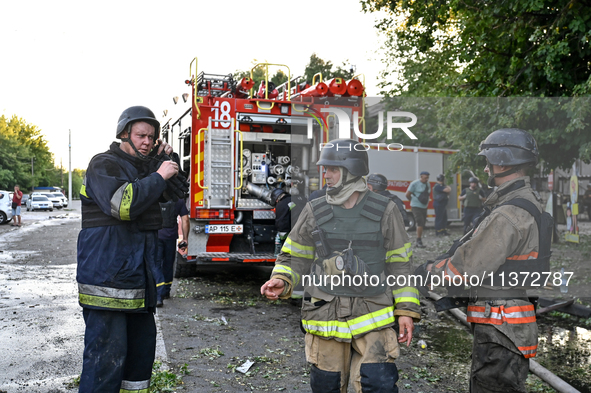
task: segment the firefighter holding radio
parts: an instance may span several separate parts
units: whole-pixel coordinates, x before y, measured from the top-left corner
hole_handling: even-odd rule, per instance
[[[134,106],[125,110],[119,118],[116,136],[122,143],[113,142],[109,150],[92,158],[80,191],[82,204],[82,229],[78,236],[77,277],[80,304],[83,308],[83,315],[86,326],[84,342],[83,364],[79,392],[86,393],[147,392],[149,388],[156,343],[156,327],[153,315],[156,303],[156,284],[153,276],[158,236],[157,232],[162,226],[162,217],[159,202],[165,194],[168,198],[181,198],[188,189],[188,185],[178,175],[178,165],[167,156],[173,149],[166,143],[158,144],[160,125],[151,110],[142,106]]]
[[[274,267],[271,277],[261,288],[261,294],[272,300],[289,298],[294,287],[303,282],[305,291],[302,307],[302,326],[306,333],[305,342],[306,359],[311,365],[311,387],[313,392],[346,392],[350,380],[356,391],[397,391],[398,371],[394,361],[399,355],[399,342],[410,346],[415,322],[420,319],[418,291],[413,287],[391,283],[388,277],[407,277],[410,273],[410,242],[399,210],[390,199],[370,191],[363,177],[369,173],[367,152],[354,150],[356,140],[338,139],[327,144],[322,150],[317,164],[323,167],[327,188],[326,195],[308,203],[288,236]],[[398,338],[393,327],[397,320],[399,327]]]

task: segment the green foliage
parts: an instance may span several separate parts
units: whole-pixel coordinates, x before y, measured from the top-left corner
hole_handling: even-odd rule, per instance
[[[247,70],[237,70],[233,75],[235,80],[239,81],[244,77],[250,77],[252,68],[252,78],[255,83],[255,92],[258,91],[261,82],[267,78],[274,83],[276,87],[288,81],[288,75],[284,72],[288,70],[284,67],[270,66],[263,65],[266,61],[261,64],[257,59],[253,60],[251,69]],[[320,72],[324,81],[330,80],[335,77],[341,77],[347,80],[351,79],[355,74],[348,69],[345,61],[339,66],[334,66],[331,61],[325,61],[313,53],[308,64],[305,69],[303,76],[305,80],[311,83],[315,74]],[[296,74],[292,74],[291,79],[300,74],[297,71]],[[315,82],[319,82],[318,76]]]
[[[591,47],[589,41],[591,37],[591,8],[587,1],[567,0],[516,0],[489,2],[474,0],[362,0],[363,9],[368,13],[377,10],[386,11],[391,15],[376,25],[389,38],[386,54],[387,60],[399,59],[400,82],[394,81],[384,85],[389,93],[397,93],[463,96],[567,96],[590,93],[591,85]]]
[[[252,72],[252,78],[255,83],[254,88],[256,93],[257,92],[262,81],[266,80],[267,77],[269,81],[274,83],[276,87],[287,81],[288,75],[284,72],[288,69],[275,66],[266,66],[254,58],[251,69],[245,70],[237,70],[233,75],[235,80],[240,81],[244,77],[250,77]],[[274,70],[276,72],[272,74]],[[267,63],[266,61],[262,63]]]
[[[25,194],[32,187],[45,186],[62,186],[62,181],[67,194],[68,173],[62,168],[54,167],[53,155],[49,150],[47,143],[38,127],[27,123],[22,119],[14,116],[9,120],[4,116],[0,116],[0,189],[11,190],[17,183]],[[85,171],[74,170],[72,175],[73,185],[73,197],[78,197],[79,191]]]
[[[150,383],[150,392],[155,393],[171,393],[176,391],[176,388],[182,384],[182,376],[177,375],[174,371],[165,370],[161,370],[162,366],[162,362],[158,360],[154,362],[153,367],[152,375]],[[186,375],[190,373],[187,367],[187,363],[179,368],[179,373]]]
[[[355,75],[349,70],[347,70],[346,62],[339,66],[335,67],[331,61],[325,61],[314,53],[310,56],[310,60],[304,72],[304,78],[307,82],[311,83],[315,74],[320,73],[322,74],[323,81],[327,81],[335,77],[341,77],[347,80],[351,79]],[[317,77],[315,82],[319,82],[319,78]]]
[[[376,26],[387,37],[383,60],[387,67],[382,73],[382,94],[392,97],[582,97],[591,93],[591,7],[582,0],[516,0],[489,2],[474,0],[361,0],[364,12],[387,11],[390,17],[382,19]],[[435,111],[418,118],[421,129],[417,133],[419,145],[449,147],[461,150],[454,158],[458,165],[475,168],[484,164],[476,157],[479,142],[489,133],[503,127],[517,127],[532,132],[540,145],[542,160],[546,161],[545,168],[568,167],[578,158],[586,162],[591,161],[591,134],[587,129],[590,120],[587,101],[554,100],[558,107],[550,107],[550,101],[538,100],[520,101],[517,108],[491,101],[457,100],[449,107],[449,101],[416,102],[408,107],[430,107]]]
[[[419,139],[411,142],[401,129],[394,129],[389,142],[456,149],[459,152],[450,157],[454,173],[456,168],[464,168],[473,169],[481,179],[486,179],[483,170],[485,163],[484,159],[478,156],[480,142],[484,140],[489,133],[499,128],[520,128],[529,131],[537,140],[545,170],[558,167],[569,168],[576,157],[586,160],[591,159],[591,134],[586,130],[591,121],[591,98],[579,97],[566,99],[513,97],[501,98],[477,98],[473,97],[445,98],[390,97],[383,101],[386,110],[401,110],[413,113],[419,120],[416,126],[411,129]],[[373,133],[377,128],[375,122],[368,121],[367,133]],[[402,118],[399,122],[407,122],[410,120]]]

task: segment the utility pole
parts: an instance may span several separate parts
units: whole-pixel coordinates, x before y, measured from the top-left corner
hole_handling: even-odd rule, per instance
[[[33,156],[31,159],[31,164],[32,180],[32,184],[31,193],[34,192],[34,161],[35,157]]]
[[[72,174],[71,155],[71,130],[69,130],[69,181],[68,194],[68,198],[70,205],[72,202]]]

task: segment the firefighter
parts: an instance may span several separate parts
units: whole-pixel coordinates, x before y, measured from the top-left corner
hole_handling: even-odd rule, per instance
[[[401,199],[397,196],[393,194],[386,189],[388,185],[388,181],[384,175],[376,173],[372,173],[367,178],[367,184],[369,190],[377,193],[386,197],[390,199],[395,203],[399,210],[403,218],[405,226],[409,226],[410,222],[404,205]]]
[[[467,279],[473,280],[476,275],[483,277],[510,268],[519,273],[527,272],[531,274],[544,266],[541,258],[543,246],[535,216],[516,204],[523,199],[538,216],[542,214],[541,200],[538,194],[532,190],[526,169],[538,163],[538,148],[535,140],[528,132],[517,129],[500,129],[492,133],[481,143],[479,156],[485,156],[487,163],[485,171],[489,176],[488,185],[497,187],[485,202],[485,207],[492,211],[476,228],[471,239],[457,248],[451,256],[427,265],[425,269],[433,275],[443,275],[463,288],[464,282],[456,277],[466,275]],[[498,280],[496,275],[494,282],[483,281],[481,286],[475,286],[472,280],[467,311],[468,322],[472,322],[474,337],[470,383],[470,392],[526,392],[525,382],[529,367],[529,358],[535,357],[537,346],[537,329],[534,305],[529,301],[525,288],[517,286],[521,281]]]
[[[317,198],[307,204],[285,242],[269,280],[261,288],[261,293],[272,300],[289,298],[294,287],[302,280],[305,290],[302,311],[302,326],[306,333],[305,340],[306,359],[311,365],[311,387],[313,392],[346,392],[350,377],[356,392],[377,391],[390,392],[397,391],[398,372],[394,362],[399,354],[399,342],[410,345],[415,321],[420,319],[418,291],[400,279],[400,286],[386,277],[407,277],[410,271],[411,246],[399,210],[390,199],[368,191],[364,176],[368,174],[368,157],[366,152],[355,150],[356,141],[347,139],[338,139],[329,143],[322,151],[317,165],[323,166],[324,176],[328,186],[325,198]],[[398,338],[392,327],[397,319],[400,330]],[[361,280],[362,276],[376,278],[371,280]]]
[[[82,202],[82,229],[78,236],[77,277],[80,304],[83,308],[83,315],[86,326],[84,343],[83,364],[79,392],[148,392],[156,343],[156,328],[153,314],[156,303],[156,286],[152,272],[157,246],[157,231],[162,225],[159,199],[165,191],[172,192],[175,187],[172,181],[179,169],[175,162],[157,159],[171,153],[173,149],[165,142],[154,148],[159,136],[160,126],[152,111],[144,106],[134,106],[125,110],[118,120],[116,136],[122,143],[113,142],[108,151],[94,156],[89,164],[80,193]]]
[[[277,234],[275,244],[276,242],[275,256],[279,255],[279,253],[284,241],[292,227],[292,223],[296,222],[306,202],[306,198],[299,195],[292,195],[288,193],[281,188],[275,188],[271,193],[271,205],[275,207],[276,214],[275,227]]]

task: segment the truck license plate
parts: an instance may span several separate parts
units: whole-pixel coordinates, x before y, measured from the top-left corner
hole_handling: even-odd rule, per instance
[[[242,234],[243,232],[243,225],[206,225],[205,228],[205,233],[210,234]]]

